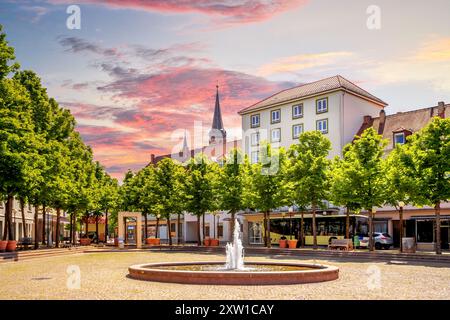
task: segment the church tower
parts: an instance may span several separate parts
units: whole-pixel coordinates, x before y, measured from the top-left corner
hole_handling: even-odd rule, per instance
[[[219,99],[219,93],[218,89],[219,87],[220,86],[216,85],[216,91],[215,106],[213,118],[212,127],[209,133],[209,143],[210,145],[219,142],[225,143],[226,141],[226,132],[224,128],[222,118]]]

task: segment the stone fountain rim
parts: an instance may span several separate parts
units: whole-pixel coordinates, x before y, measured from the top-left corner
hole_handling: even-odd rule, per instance
[[[305,267],[312,268],[312,270],[302,270],[280,271],[238,271],[228,272],[225,270],[210,271],[182,270],[156,269],[151,267],[166,267],[188,265],[224,265],[224,263],[220,261],[200,261],[196,262],[166,262],[150,263],[138,264],[130,266],[129,269],[130,274],[134,272],[152,272],[150,271],[177,274],[189,273],[196,274],[206,274],[210,275],[217,274],[223,275],[224,274],[243,275],[256,274],[260,275],[267,274],[295,274],[299,273],[303,274],[308,273],[322,273],[326,271],[331,272],[339,271],[339,268],[335,266],[323,264],[305,263],[281,262],[246,261],[244,265],[269,265],[282,266]]]

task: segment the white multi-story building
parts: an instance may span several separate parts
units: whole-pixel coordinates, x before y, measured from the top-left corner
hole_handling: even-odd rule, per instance
[[[283,147],[288,148],[297,142],[300,134],[305,131],[319,130],[330,139],[332,146],[330,157],[341,155],[343,147],[352,141],[363,120],[364,116],[376,117],[388,104],[341,76],[336,76],[317,81],[281,91],[238,112],[242,117],[242,147],[244,151],[250,158],[252,162],[257,162],[259,158],[259,146],[261,141],[270,142],[273,147]]]

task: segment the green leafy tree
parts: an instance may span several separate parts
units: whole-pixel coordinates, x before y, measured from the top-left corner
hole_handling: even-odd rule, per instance
[[[170,227],[171,227],[171,223],[170,219],[172,214],[176,214],[183,210],[184,203],[184,187],[182,179],[184,170],[183,167],[175,162],[170,158],[165,158],[158,163],[154,171],[154,183],[148,186],[157,202],[157,207],[160,208],[161,216],[166,219],[169,245],[172,245],[172,239]]]
[[[354,142],[344,148],[344,158],[352,167],[351,181],[349,181],[355,190],[355,202],[359,204],[364,209],[368,211],[369,215],[369,247],[370,251],[374,251],[373,227],[374,207],[380,207],[386,201],[386,190],[385,167],[383,164],[383,150],[387,143],[373,128],[368,128],[363,132],[361,136],[356,136]]]
[[[218,171],[218,165],[210,162],[204,154],[200,153],[188,162],[187,169],[187,174],[184,183],[184,188],[186,196],[186,210],[197,217],[197,237],[198,245],[201,245],[201,239],[200,230],[201,218],[208,212],[216,210],[218,206],[218,194],[219,190],[217,189]]]
[[[410,145],[409,143],[402,145],[396,145],[395,149],[391,152],[385,160],[386,186],[385,192],[387,204],[394,206],[399,213],[399,226],[400,250],[402,250],[402,239],[404,235],[404,229],[403,208],[405,205],[414,203],[414,196],[417,192],[417,184],[414,178],[414,167],[412,161],[412,155]]]
[[[323,201],[329,199],[329,190],[330,186],[328,173],[330,162],[327,157],[332,144],[323,134],[318,131],[309,131],[300,135],[298,143],[291,146],[289,150],[290,166],[288,173],[288,179],[292,184],[293,195],[292,196],[297,204],[311,206],[312,214],[312,221],[313,241],[314,249],[317,248],[316,210],[324,205]]]
[[[410,137],[412,166],[417,187],[414,194],[416,204],[434,206],[435,212],[435,226],[436,254],[441,254],[441,235],[440,206],[442,201],[447,202],[450,198],[450,118],[443,119],[436,116],[427,126]]]
[[[230,239],[232,240],[236,212],[246,209],[244,186],[245,188],[246,176],[245,178],[246,171],[243,164],[243,158],[241,153],[238,149],[233,149],[224,160],[220,177],[219,175],[220,198],[221,202],[220,205],[221,209],[229,211],[231,218]]]
[[[346,208],[346,232],[345,230],[346,239],[350,239],[350,212],[358,211],[361,209],[361,205],[356,201],[356,190],[352,182],[353,171],[355,170],[350,159],[346,158],[346,151],[344,150],[344,155],[343,159],[336,157],[331,164],[331,170],[329,171],[330,187],[330,200],[336,205],[342,206]]]
[[[286,196],[286,185],[284,182],[284,177],[286,173],[286,164],[287,158],[284,148],[272,149],[271,144],[262,142],[260,152],[260,162],[253,164],[252,173],[252,189],[251,193],[253,198],[250,202],[257,208],[264,213],[264,240],[267,247],[271,248],[270,227],[270,212],[274,209],[287,205],[290,202]]]

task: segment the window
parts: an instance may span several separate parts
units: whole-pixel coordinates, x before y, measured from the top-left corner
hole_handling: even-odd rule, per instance
[[[293,125],[292,129],[293,139],[298,139],[301,133],[303,133],[303,124],[295,124],[297,125]]]
[[[277,123],[281,121],[281,110],[279,109],[277,110],[275,110],[271,111],[271,123]]]
[[[399,144],[404,144],[405,142],[405,136],[404,132],[400,132],[402,133],[395,133],[394,136],[394,145]]]
[[[280,142],[281,140],[281,129],[279,128],[275,129],[272,129],[271,132],[271,142]]]
[[[320,120],[317,120],[316,123],[316,130],[319,131],[324,134],[328,133],[328,119],[324,119]]]
[[[303,117],[303,104],[298,104],[300,105],[294,105],[292,108],[292,118],[294,119]]]
[[[261,126],[260,125],[260,115],[258,114],[254,115],[252,115],[251,118],[251,126],[252,128],[257,127]]]
[[[255,132],[257,133],[252,133],[251,136],[251,145],[253,146],[257,146],[259,145],[260,137],[259,132]]]
[[[251,162],[254,163],[258,163],[259,159],[259,151],[253,151],[251,154]]]
[[[328,111],[328,98],[323,98],[321,99],[317,99],[316,102],[316,113],[323,113]]]
[[[209,223],[206,223],[205,226],[205,237],[210,237],[210,227]]]

